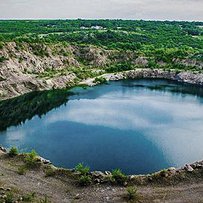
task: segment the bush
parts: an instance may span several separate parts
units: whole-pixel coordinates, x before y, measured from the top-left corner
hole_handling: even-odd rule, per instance
[[[116,169],[112,171],[112,177],[113,181],[118,182],[116,183],[122,184],[127,180],[127,176],[123,173],[122,172],[120,169]]]
[[[36,195],[35,196],[35,192],[27,194],[22,197],[22,201],[27,202],[33,202],[34,199]]]
[[[85,166],[81,163],[79,163],[75,168],[76,171],[82,173],[80,174],[85,175],[89,173],[90,169],[89,167]]]
[[[87,175],[82,175],[79,180],[79,184],[82,186],[86,186],[91,184],[92,179],[91,176]]]
[[[2,56],[0,56],[0,63],[5,61],[8,60],[6,57]]]
[[[9,156],[12,157],[19,155],[18,154],[18,149],[16,147],[12,147],[9,152]]]
[[[13,203],[14,202],[14,198],[12,193],[10,192],[6,194],[6,198],[4,202],[7,203]]]
[[[94,83],[100,83],[98,84],[106,83],[107,83],[107,82],[106,78],[102,77],[96,77],[94,81]]]
[[[26,154],[25,161],[27,167],[30,168],[36,168],[38,163],[37,164],[37,159],[38,153],[37,155],[36,151],[32,150],[30,153]]]
[[[106,72],[110,73],[114,72],[118,72],[130,70],[134,68],[134,67],[131,63],[127,62],[123,62],[123,63],[114,64],[109,67],[106,68]]]
[[[126,198],[128,201],[132,201],[132,199],[134,203],[135,202],[139,200],[139,196],[137,192],[137,189],[135,187],[131,186],[127,188],[127,193]]]

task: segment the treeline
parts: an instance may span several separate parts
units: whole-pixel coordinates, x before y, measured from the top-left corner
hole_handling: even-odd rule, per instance
[[[11,41],[32,43],[54,43],[63,42],[75,45],[93,45],[109,49],[128,50],[134,51],[143,56],[155,56],[155,58],[160,59],[166,62],[174,57],[176,58],[189,57],[194,57],[195,59],[202,60],[203,56],[203,22],[176,22],[162,21],[124,20],[83,20],[80,19],[76,20],[10,20],[8,21],[0,20],[0,48],[2,48],[2,43]]]

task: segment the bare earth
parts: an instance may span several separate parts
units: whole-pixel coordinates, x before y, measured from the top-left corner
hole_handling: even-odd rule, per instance
[[[112,202],[127,202],[124,198],[126,191],[126,187],[122,186],[118,186],[110,184],[95,184],[90,186],[82,187],[78,185],[76,180],[72,176],[62,175],[57,175],[53,177],[45,177],[45,173],[43,168],[28,171],[23,175],[18,175],[18,169],[22,164],[22,160],[16,157],[14,158],[10,158],[4,153],[0,151],[0,195],[2,190],[10,190],[14,193],[14,197],[18,199],[24,195],[33,193],[34,191],[36,198],[30,202],[43,202],[42,200],[47,196],[49,202],[63,203],[68,202]],[[179,203],[203,202],[203,175],[199,178],[181,182],[175,185],[166,186],[158,184],[150,184],[146,186],[136,186],[138,190],[139,198],[139,202],[181,202]],[[22,202],[18,200],[17,202]]]

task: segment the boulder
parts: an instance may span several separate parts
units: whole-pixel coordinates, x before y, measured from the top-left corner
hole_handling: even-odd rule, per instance
[[[193,172],[195,170],[188,164],[186,164],[184,168],[187,172]]]
[[[7,153],[5,152],[7,152],[6,148],[5,148],[1,146],[0,147],[0,151]]]

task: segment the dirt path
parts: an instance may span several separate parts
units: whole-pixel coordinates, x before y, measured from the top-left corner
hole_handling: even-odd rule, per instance
[[[63,203],[82,202],[86,203],[90,202],[94,203],[105,202],[128,202],[123,198],[126,193],[126,187],[120,186],[115,186],[108,184],[103,185],[99,184],[86,187],[81,187],[77,185],[77,181],[73,177],[65,175],[59,175],[52,177],[45,177],[45,173],[43,168],[35,170],[29,170],[23,175],[18,175],[18,168],[22,165],[22,161],[17,158],[10,158],[4,154],[0,152],[0,188],[0,194],[2,189],[6,190],[11,190],[14,194],[14,196],[18,198],[28,195],[26,194],[36,193],[35,198],[29,202],[46,202],[41,200],[47,195],[49,202]],[[139,198],[139,202],[175,202],[185,203],[198,202],[203,202],[203,178],[196,180],[192,180],[189,182],[183,182],[173,186],[162,186],[158,185],[140,186],[136,186],[138,190]]]

